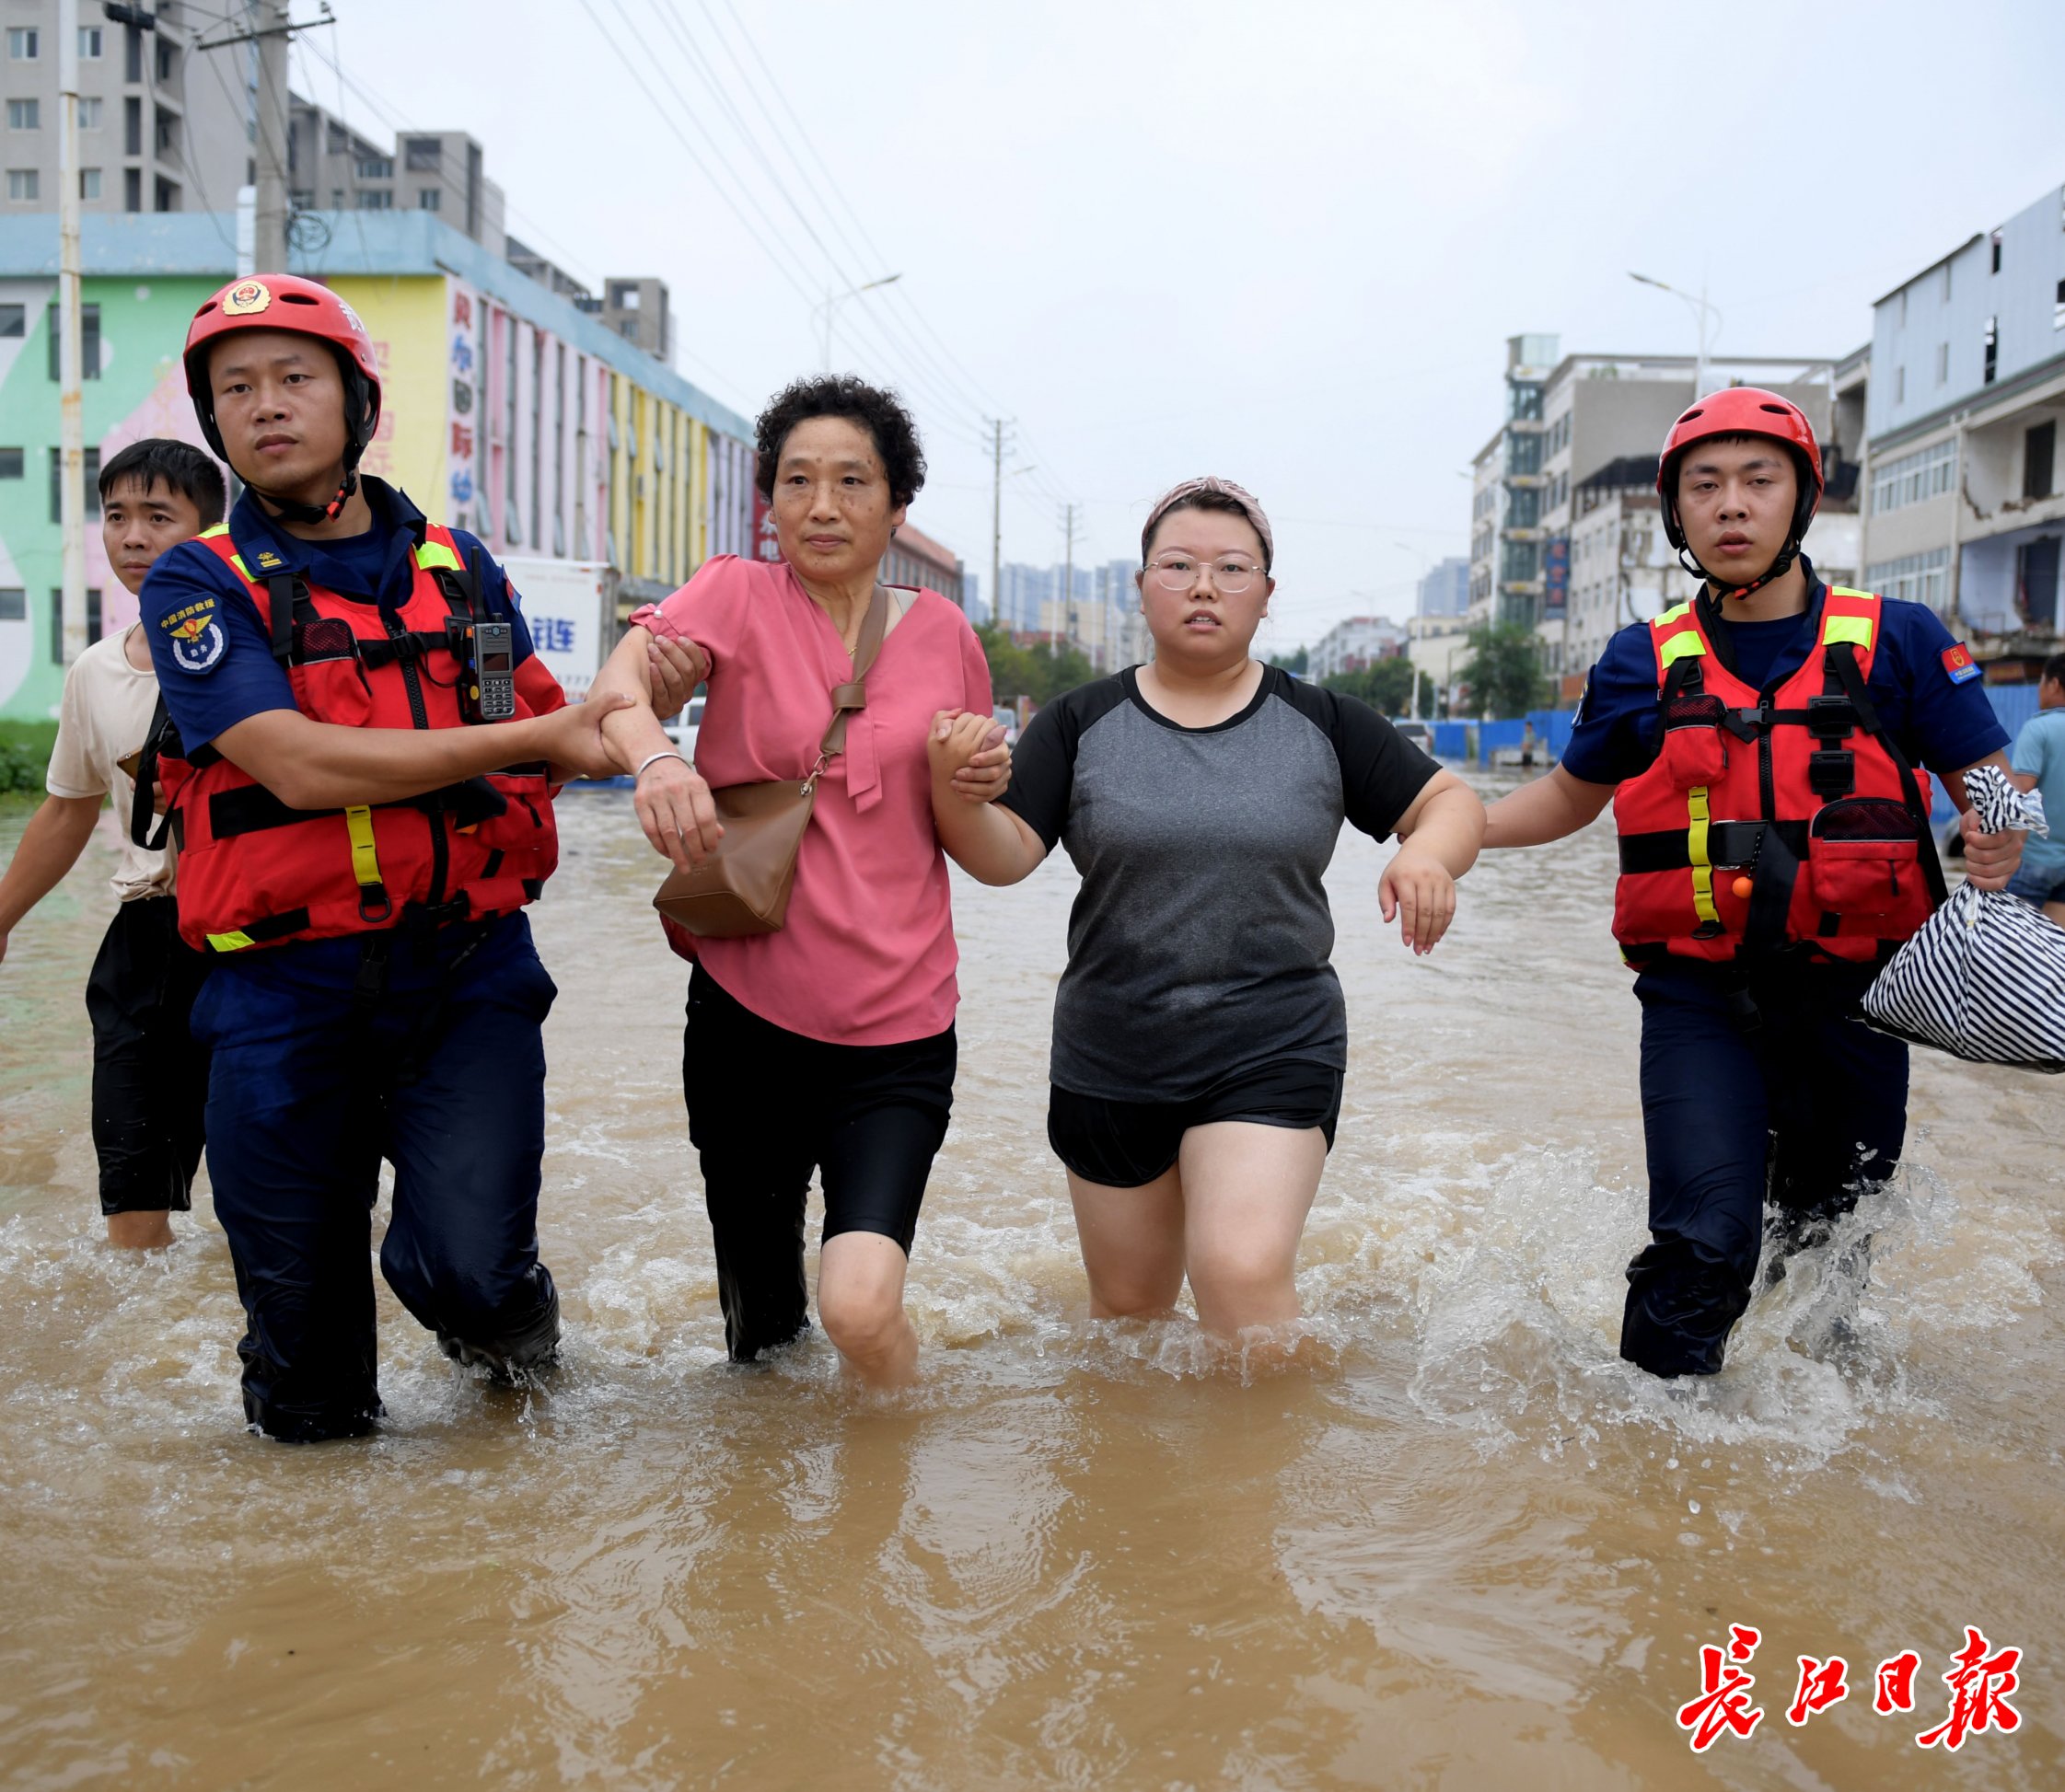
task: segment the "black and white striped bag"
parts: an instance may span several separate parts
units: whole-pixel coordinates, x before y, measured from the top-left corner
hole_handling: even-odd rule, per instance
[[[1879,1030],[1972,1060],[2054,1072],[2065,1071],[2065,931],[2027,903],[2001,892],[1981,892],[1966,884],[1955,892],[1886,965],[1863,999],[1864,1017]],[[2019,827],[2048,836],[2040,798],[2019,792],[1999,768],[1984,764],[1966,774],[1966,789],[1988,831]]]

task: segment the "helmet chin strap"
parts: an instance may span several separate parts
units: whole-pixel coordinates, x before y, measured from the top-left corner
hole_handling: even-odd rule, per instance
[[[325,504],[318,505],[273,493],[247,480],[246,484],[273,513],[284,521],[312,526],[334,520],[358,488],[357,457],[354,454],[346,465],[342,480],[333,497]]]
[[[1690,574],[1703,581],[1721,600],[1744,599],[1784,574],[1792,565],[1799,554],[1801,543],[1796,539],[1790,541],[1761,576],[1742,585],[1733,585],[1706,569],[1687,548],[1679,551],[1679,563]]]

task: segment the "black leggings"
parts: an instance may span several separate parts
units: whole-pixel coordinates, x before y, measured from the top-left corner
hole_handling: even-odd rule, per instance
[[[729,1355],[741,1362],[797,1335],[808,1324],[803,1258],[806,1198],[813,1170],[820,1173],[826,1204],[825,1240],[852,1231],[891,1237],[909,1254],[930,1169],[946,1132],[957,1058],[956,1032],[889,1046],[842,1046],[811,1039],[768,1023],[734,1000],[699,964],[689,990],[683,1073],[691,1141],[698,1151],[712,1226]]]

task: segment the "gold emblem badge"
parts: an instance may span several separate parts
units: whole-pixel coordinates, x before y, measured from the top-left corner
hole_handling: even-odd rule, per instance
[[[238,316],[256,314],[266,310],[272,302],[271,290],[261,282],[254,279],[241,282],[229,290],[222,301],[222,310],[225,315]]]

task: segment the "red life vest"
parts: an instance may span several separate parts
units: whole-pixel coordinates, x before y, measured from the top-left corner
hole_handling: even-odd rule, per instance
[[[205,748],[185,760],[166,753],[159,762],[180,850],[178,886],[181,936],[194,948],[220,952],[391,929],[413,908],[454,920],[509,913],[536,898],[557,862],[557,834],[545,764],[518,765],[400,803],[321,811],[294,810],[229,761]],[[413,587],[399,611],[345,598],[284,575],[254,580],[224,524],[197,538],[242,579],[289,676],[298,711],[314,721],[353,727],[430,729],[464,726],[458,688],[461,667],[447,623],[482,615],[470,570],[449,532],[432,525],[413,550]],[[565,701],[551,674],[534,656],[516,668],[516,716],[551,712]]]
[[[1620,860],[1613,930],[1628,962],[1638,966],[1671,956],[1722,962],[1792,944],[1826,960],[1879,962],[1916,931],[1945,894],[1930,827],[1928,775],[1913,770],[1881,726],[1867,687],[1881,627],[1878,595],[1830,586],[1824,600],[1817,653],[1769,696],[1745,684],[1722,664],[1693,602],[1671,608],[1650,624],[1662,711],[1660,752],[1651,769],[1618,786],[1614,801]]]

